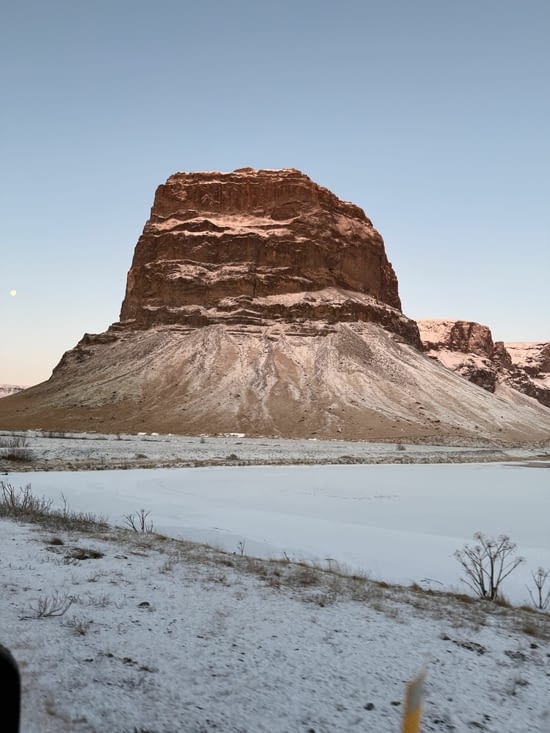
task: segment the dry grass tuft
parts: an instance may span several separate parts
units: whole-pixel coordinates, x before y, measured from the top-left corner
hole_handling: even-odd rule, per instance
[[[17,488],[8,482],[0,481],[0,517],[8,517],[36,524],[40,524],[48,528],[57,530],[62,529],[70,531],[77,531],[89,533],[104,533],[111,529],[104,519],[91,513],[73,512],[69,509],[66,499],[62,495],[63,505],[60,509],[52,509],[52,500],[37,496],[32,493],[31,485]]]

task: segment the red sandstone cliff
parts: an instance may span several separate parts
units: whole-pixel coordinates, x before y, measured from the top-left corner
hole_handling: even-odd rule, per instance
[[[379,323],[420,348],[416,324],[402,315],[396,276],[387,258],[382,238],[360,208],[342,200],[295,169],[261,170],[246,168],[229,173],[176,173],[157,189],[151,214],[136,247],[120,315],[121,327],[135,329],[170,324],[197,327],[214,324],[264,325],[275,322],[304,323],[306,328],[323,331],[327,324],[350,321],[369,321]]]

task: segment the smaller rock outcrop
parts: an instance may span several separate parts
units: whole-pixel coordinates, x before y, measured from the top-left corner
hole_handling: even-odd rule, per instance
[[[509,368],[510,375],[507,382],[516,389],[536,399],[545,406],[550,407],[550,342],[507,342],[503,345],[510,358],[511,364]]]
[[[426,354],[489,392],[494,392],[498,384],[505,384],[526,395],[534,398],[546,407],[550,407],[550,342],[522,343],[494,342],[489,328],[478,323],[458,320],[420,320],[418,324],[421,340]]]
[[[497,350],[493,341],[490,329],[486,326],[474,322],[445,320],[423,320],[417,322],[424,349],[428,356],[435,358],[445,366],[451,369],[475,384],[492,393],[495,391],[498,374],[498,369],[495,363],[495,354]]]

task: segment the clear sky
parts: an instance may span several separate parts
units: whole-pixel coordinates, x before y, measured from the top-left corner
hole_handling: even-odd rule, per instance
[[[0,383],[30,384],[47,379],[64,351],[73,347],[85,332],[99,333],[117,320],[135,243],[149,214],[155,188],[175,171],[230,170],[239,167],[296,167],[339,196],[361,206],[382,235],[398,277],[404,313],[414,318],[460,318],[488,324],[497,340],[550,340],[550,2],[546,0],[282,0],[155,0],[20,0],[3,5],[0,33],[1,124],[0,149]]]

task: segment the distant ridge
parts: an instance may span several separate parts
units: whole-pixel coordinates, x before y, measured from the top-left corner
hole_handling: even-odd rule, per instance
[[[2,398],[16,393],[22,391],[27,387],[14,385],[4,384],[0,384],[0,398]]]

